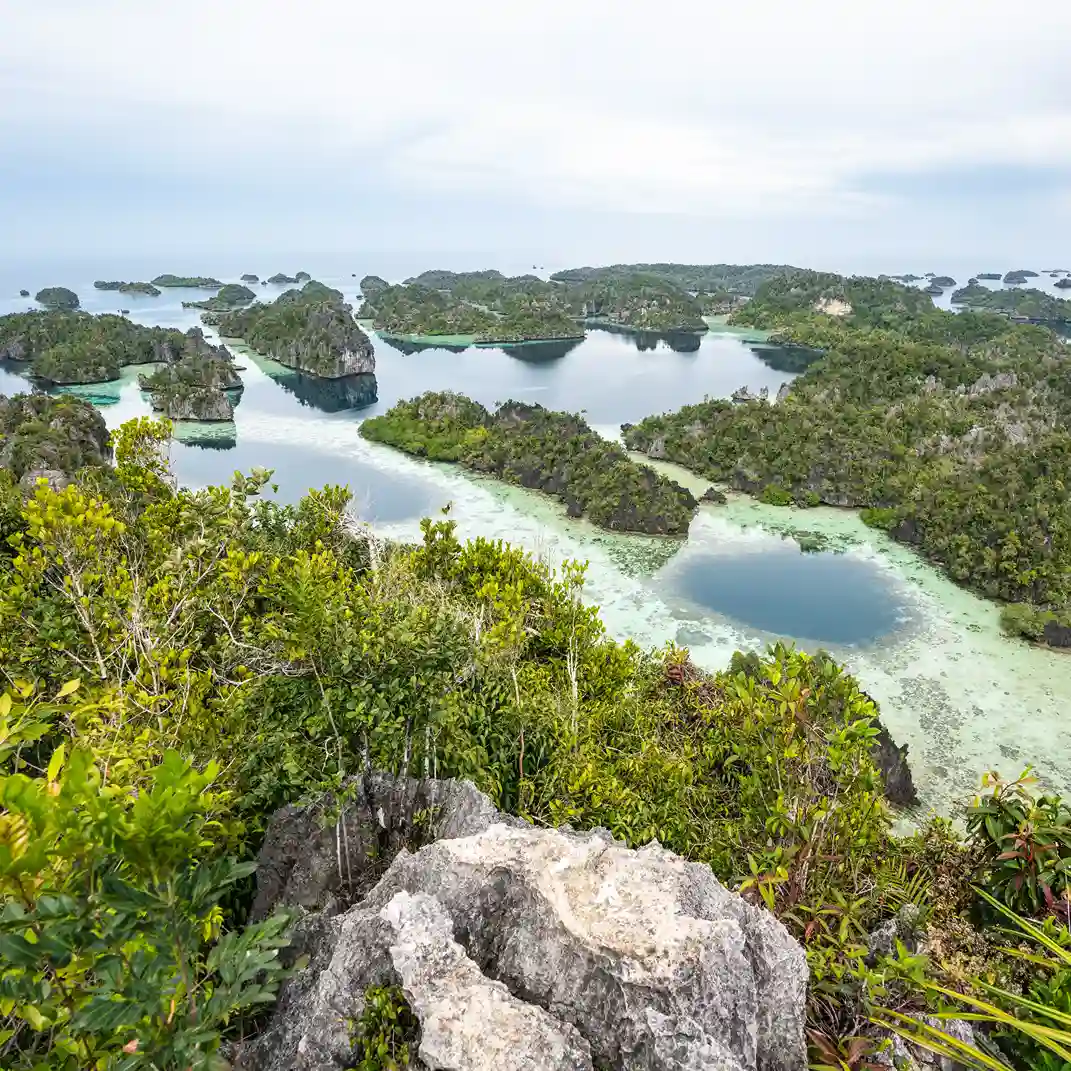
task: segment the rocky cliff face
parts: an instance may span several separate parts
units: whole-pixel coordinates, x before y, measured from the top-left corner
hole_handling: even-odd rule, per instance
[[[467,782],[396,780],[378,774],[349,785],[345,807],[330,798],[311,808],[286,808],[274,818],[262,849],[255,914],[259,917],[281,902],[306,911],[295,930],[296,953],[308,953],[309,965],[288,981],[266,1031],[236,1052],[237,1066],[248,1071],[325,1071],[353,1067],[351,1023],[360,1016],[369,985],[400,985],[420,1023],[419,1066],[446,1069],[720,1069],[724,1071],[802,1071],[806,1064],[803,1030],[807,969],[803,951],[776,919],[720,886],[707,866],[687,862],[655,844],[633,851],[604,832],[537,829],[497,813],[489,800]],[[416,835],[432,841],[412,853],[400,844]]]
[[[375,374],[375,360],[373,346],[367,335],[354,321],[348,307],[332,304],[308,305],[305,328],[298,337],[281,341],[271,350],[271,356],[286,366],[328,379],[346,376]]]

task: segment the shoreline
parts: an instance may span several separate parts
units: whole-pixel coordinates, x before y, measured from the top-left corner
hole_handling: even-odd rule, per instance
[[[372,321],[365,320],[364,322],[358,321],[359,325],[369,324],[369,329],[387,342],[395,340],[412,344],[445,347],[469,346],[495,348],[511,347],[568,341],[584,341],[586,334],[552,336],[514,340],[492,340],[480,339],[474,335],[446,335],[404,334],[377,329],[372,325]]]

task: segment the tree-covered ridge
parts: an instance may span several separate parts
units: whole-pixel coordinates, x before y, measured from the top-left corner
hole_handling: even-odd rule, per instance
[[[583,337],[583,331],[571,316],[558,289],[533,277],[515,279],[487,278],[488,273],[469,273],[454,278],[452,290],[432,288],[419,284],[380,287],[367,294],[358,314],[362,318],[371,319],[376,329],[387,334],[407,336],[463,336],[477,342],[520,342],[529,340]],[[443,276],[449,273],[424,273]]]
[[[151,407],[171,420],[230,420],[233,415],[233,400],[224,392],[241,390],[242,383],[230,353],[224,346],[214,346],[206,341],[200,329],[194,328],[187,331],[182,348],[170,361],[157,367],[151,374],[139,376],[139,387],[151,394]]]
[[[153,286],[169,288],[219,289],[224,285],[221,281],[212,277],[187,277],[166,273],[155,277],[152,281]]]
[[[459,394],[430,392],[410,401],[399,402],[385,414],[362,422],[361,435],[434,460],[457,462],[469,468],[552,495],[565,502],[569,516],[584,516],[605,529],[684,536],[698,503],[684,487],[635,462],[616,444],[601,438],[578,415],[549,411],[540,406],[508,401],[492,413],[470,399]]]
[[[551,280],[563,283],[583,283],[612,282],[639,275],[655,278],[681,289],[698,294],[716,294],[721,293],[750,296],[755,293],[759,286],[776,276],[796,272],[800,270],[787,265],[758,264],[750,265],[716,264],[710,265],[693,265],[669,263],[639,263],[569,269],[551,274]]]
[[[287,366],[325,378],[374,373],[375,361],[371,342],[353,318],[351,306],[341,301],[341,293],[311,279],[302,290],[286,290],[273,304],[259,304],[218,317],[218,329],[222,336],[242,339],[252,348]]]
[[[689,331],[702,332],[707,330],[702,303],[685,290],[658,277],[633,274],[609,277],[601,280],[572,284],[565,288],[570,306],[575,315],[588,319],[601,320],[617,326],[639,331]]]
[[[79,308],[80,302],[77,294],[66,287],[49,287],[41,290],[35,295],[35,301],[51,310],[74,310]]]
[[[176,489],[162,457],[166,428],[141,420],[117,431],[114,467],[90,467],[62,492],[42,486],[26,501],[0,476],[0,663],[15,682],[0,698],[0,939],[5,954],[0,1059],[10,1069],[111,1067],[214,1068],[224,1041],[257,1030],[255,1011],[275,997],[288,919],[248,924],[244,885],[261,832],[275,808],[342,786],[366,768],[472,779],[501,809],[544,825],[601,826],[636,848],[655,838],[776,914],[804,944],[811,972],[809,1020],[818,1059],[825,1045],[872,1053],[873,1019],[884,1006],[911,1013],[936,1010],[927,980],[1005,1003],[982,984],[1026,986],[971,881],[1041,922],[1049,894],[1058,904],[1067,886],[1068,813],[1059,800],[1033,801],[1026,785],[997,783],[967,812],[969,843],[938,820],[907,840],[893,836],[874,761],[876,706],[831,659],[777,647],[764,655],[737,655],[724,673],[704,674],[680,648],[647,651],[609,639],[594,609],[581,602],[583,566],[566,562],[559,571],[497,541],[459,542],[452,523],[426,521],[417,546],[386,545],[348,520],[345,492],[328,487],[287,508],[258,497],[270,474],[236,475],[231,488]],[[1021,836],[1038,861],[1006,859],[1004,836]],[[909,916],[925,927],[929,957],[917,956]],[[869,941],[880,925],[904,940]]]
[[[991,290],[979,285],[965,287],[956,291],[952,295],[953,303],[969,306],[974,309],[1005,313],[1011,316],[1033,320],[1063,323],[1071,323],[1071,300],[1058,298],[1034,288]]]
[[[95,289],[106,291],[115,291],[123,293],[140,293],[149,296],[160,296],[161,290],[149,282],[136,282],[96,280],[93,285]]]
[[[1059,339],[1045,328],[1010,324],[1005,317],[969,312],[954,314],[916,306],[920,296],[892,283],[853,279],[836,284],[810,274],[794,284],[773,280],[736,319],[780,330],[783,338],[824,351],[777,405],[712,401],[648,419],[626,430],[626,442],[634,449],[653,449],[703,474],[743,490],[803,504],[814,501],[868,510],[864,517],[923,550],[955,579],[993,597],[1058,609],[1071,600],[1071,508],[1067,485],[1071,464],[1071,355]],[[817,298],[836,296],[852,304],[851,314],[839,317],[813,311]]]
[[[109,314],[94,316],[87,313],[50,311],[13,314],[0,317],[0,358],[28,364],[30,375],[43,382],[57,385],[102,382],[117,379],[123,366],[172,360],[184,347],[184,335],[177,330],[137,325],[123,317]]]

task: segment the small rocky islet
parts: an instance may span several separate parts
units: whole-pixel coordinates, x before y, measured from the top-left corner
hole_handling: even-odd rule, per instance
[[[230,353],[223,345],[215,346],[208,342],[199,328],[191,328],[185,335],[180,347],[170,348],[167,360],[159,365],[151,374],[139,376],[139,387],[150,395],[152,409],[170,420],[219,422],[233,419],[235,393],[242,391],[242,383]]]

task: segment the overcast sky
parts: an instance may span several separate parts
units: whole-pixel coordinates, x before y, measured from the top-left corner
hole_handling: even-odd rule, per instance
[[[1015,5],[1005,0],[744,0],[730,5],[713,0],[375,0],[3,0],[0,16],[0,258],[87,254],[390,250],[482,250],[559,262],[655,259],[793,262],[849,269],[990,257],[997,266],[1071,267],[1071,5],[1052,0]]]

